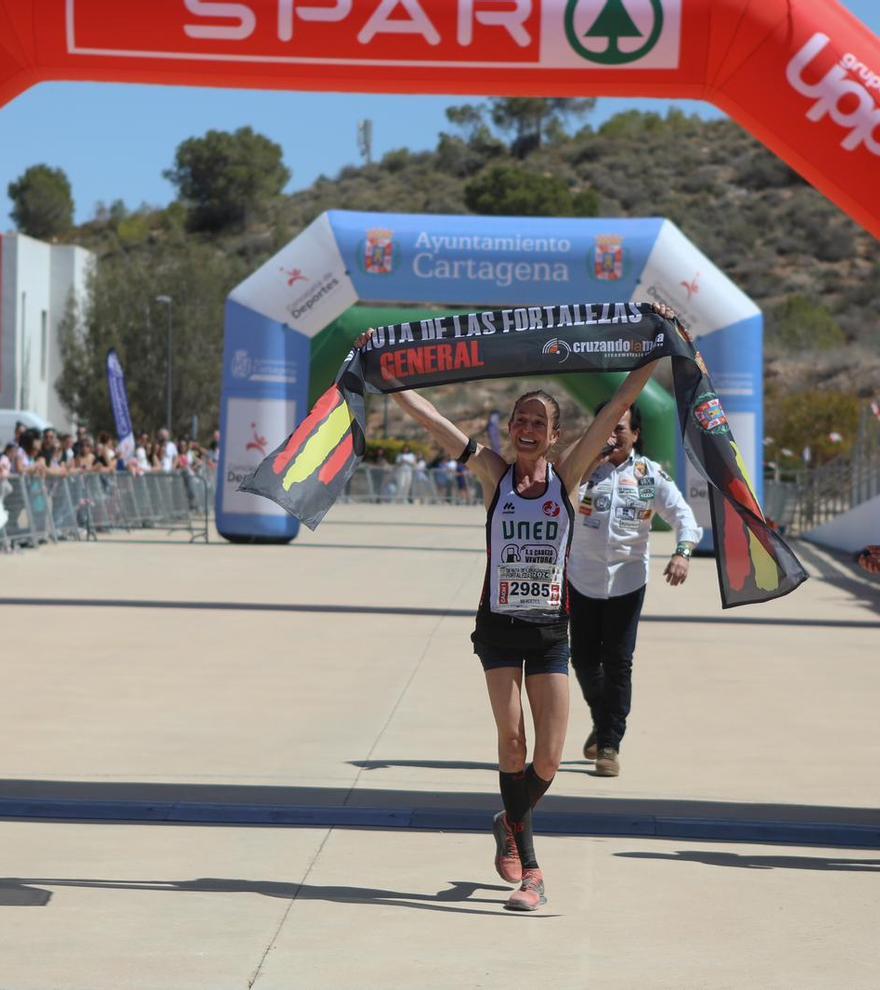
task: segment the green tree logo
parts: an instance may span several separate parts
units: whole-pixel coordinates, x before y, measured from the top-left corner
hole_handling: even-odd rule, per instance
[[[641,38],[643,34],[633,21],[622,0],[607,0],[589,30],[582,37],[586,39],[607,39],[607,45],[604,51],[594,51],[585,47],[575,28],[575,16],[578,6],[585,0],[569,0],[565,15],[566,34],[570,45],[579,55],[590,61],[606,65],[621,65],[639,60],[654,48],[662,32],[664,20],[662,0],[650,0],[654,18],[653,27],[641,46],[632,51],[622,51],[619,43],[622,38]]]

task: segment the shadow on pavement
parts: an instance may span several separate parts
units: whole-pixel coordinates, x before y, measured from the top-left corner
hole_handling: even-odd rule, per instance
[[[849,859],[840,857],[808,856],[745,855],[735,853],[689,850],[684,850],[672,853],[632,852],[620,852],[613,855],[623,858],[661,860],[754,870],[791,869],[819,871],[864,872],[880,873],[880,859]]]
[[[0,906],[46,906],[53,894],[38,884],[56,888],[66,887],[131,891],[235,893],[254,894],[294,901],[312,900],[357,905],[377,904],[424,910],[503,917],[499,910],[513,887],[462,881],[449,881],[450,887],[435,894],[409,892],[372,888],[212,878],[178,881],[59,878],[0,878]],[[479,890],[503,893],[503,897],[474,897]],[[466,905],[491,904],[492,910],[473,909]],[[555,917],[545,913],[532,917]]]
[[[497,764],[466,761],[414,761],[392,759],[379,761],[350,761],[350,765],[374,768],[406,766],[487,771],[493,775],[489,791],[357,787],[281,786],[250,784],[85,780],[0,779],[0,802],[54,800],[88,803],[115,802],[144,802],[163,805],[190,802],[226,806],[357,807],[389,809],[443,808],[496,812],[499,800],[496,786]],[[826,822],[846,822],[880,827],[880,808],[713,801],[670,798],[618,798],[600,794],[573,796],[549,793],[543,798],[538,811],[576,814],[645,812],[665,816],[711,817]],[[571,761],[585,773],[592,763]]]
[[[419,521],[415,522],[398,520],[390,520],[383,518],[381,522],[382,527],[433,529],[477,529],[485,532],[485,523],[450,523],[426,521]],[[362,529],[364,524],[362,520],[345,520],[328,518],[321,521],[321,529],[336,526],[352,526]]]
[[[807,541],[801,540],[797,542],[797,553],[818,572],[824,582],[844,592],[851,597],[860,605],[880,616],[880,580],[860,570],[852,556],[842,552],[823,547],[821,555]],[[830,564],[826,557],[834,559],[843,570],[849,572],[850,576]]]
[[[349,550],[427,552],[485,554],[485,548],[481,547],[427,546],[423,545],[395,545],[384,543],[347,544],[341,543],[319,543],[311,544],[303,542],[291,543],[292,550],[305,551],[317,550],[324,551]],[[159,545],[175,545],[187,547],[192,544],[174,540],[164,540],[127,538],[114,538],[111,545],[124,544]],[[207,546],[228,547],[229,544],[216,542]]]
[[[22,881],[12,878],[0,878],[0,907],[39,907],[46,906],[52,897],[52,892],[32,885],[32,880]]]
[[[0,597],[0,606],[155,609],[162,610],[227,611],[370,615],[385,615],[439,617],[459,617],[473,619],[475,609],[343,605],[316,603],[204,601],[96,598],[74,598]],[[750,616],[704,615],[674,615],[642,614],[640,622],[645,623],[725,625],[836,628],[854,628],[880,631],[880,621],[870,620],[779,618]]]
[[[482,832],[490,827],[491,816],[500,806],[494,783],[489,791],[358,787],[355,780],[342,787],[318,787],[95,781],[21,780],[0,780],[0,819],[181,825],[250,826]],[[619,798],[596,792],[588,796],[546,795],[535,815],[536,830],[545,834],[629,836],[634,837],[880,849],[880,810],[872,808],[751,803],[660,798]],[[451,768],[479,769],[482,765],[450,763]],[[380,765],[395,766],[393,759]]]
[[[389,760],[356,760],[348,761],[350,765],[367,770],[376,770],[396,768],[418,768],[448,770],[474,770],[490,772],[494,775],[498,773],[498,763],[493,763],[461,760],[457,761],[428,760],[387,759]],[[585,764],[578,763],[570,766],[560,766],[559,772],[589,774],[589,769],[585,769]]]

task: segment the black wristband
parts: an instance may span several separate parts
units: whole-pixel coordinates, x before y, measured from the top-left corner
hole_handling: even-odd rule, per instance
[[[457,459],[457,462],[462,465],[466,463],[471,456],[476,451],[477,443],[473,438],[469,438],[467,443],[464,449]]]

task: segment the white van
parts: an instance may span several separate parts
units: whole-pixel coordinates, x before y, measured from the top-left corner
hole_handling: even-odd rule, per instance
[[[0,451],[9,442],[14,440],[16,423],[22,423],[30,429],[35,429],[41,432],[51,426],[48,422],[36,413],[27,410],[7,409],[0,409]]]

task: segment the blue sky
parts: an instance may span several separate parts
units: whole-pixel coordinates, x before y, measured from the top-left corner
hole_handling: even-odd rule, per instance
[[[360,162],[356,141],[357,121],[369,117],[374,123],[374,158],[401,146],[416,150],[434,148],[439,131],[450,128],[443,114],[446,106],[468,102],[460,97],[391,96],[284,93],[173,87],[42,83],[0,110],[0,230],[13,229],[5,188],[28,167],[39,162],[64,169],[72,184],[78,224],[93,217],[96,203],[122,199],[130,209],[144,202],[163,207],[175,197],[175,190],[160,174],[172,164],[176,147],[187,138],[204,134],[209,129],[233,130],[246,124],[281,144],[285,161],[293,173],[288,192],[309,186],[319,174],[333,176],[345,165]],[[625,100],[601,98],[590,120],[595,126],[619,111],[635,107],[663,112],[670,104],[708,118],[723,116],[713,105],[696,101]],[[843,4],[880,35],[880,2],[876,0],[844,0]]]

